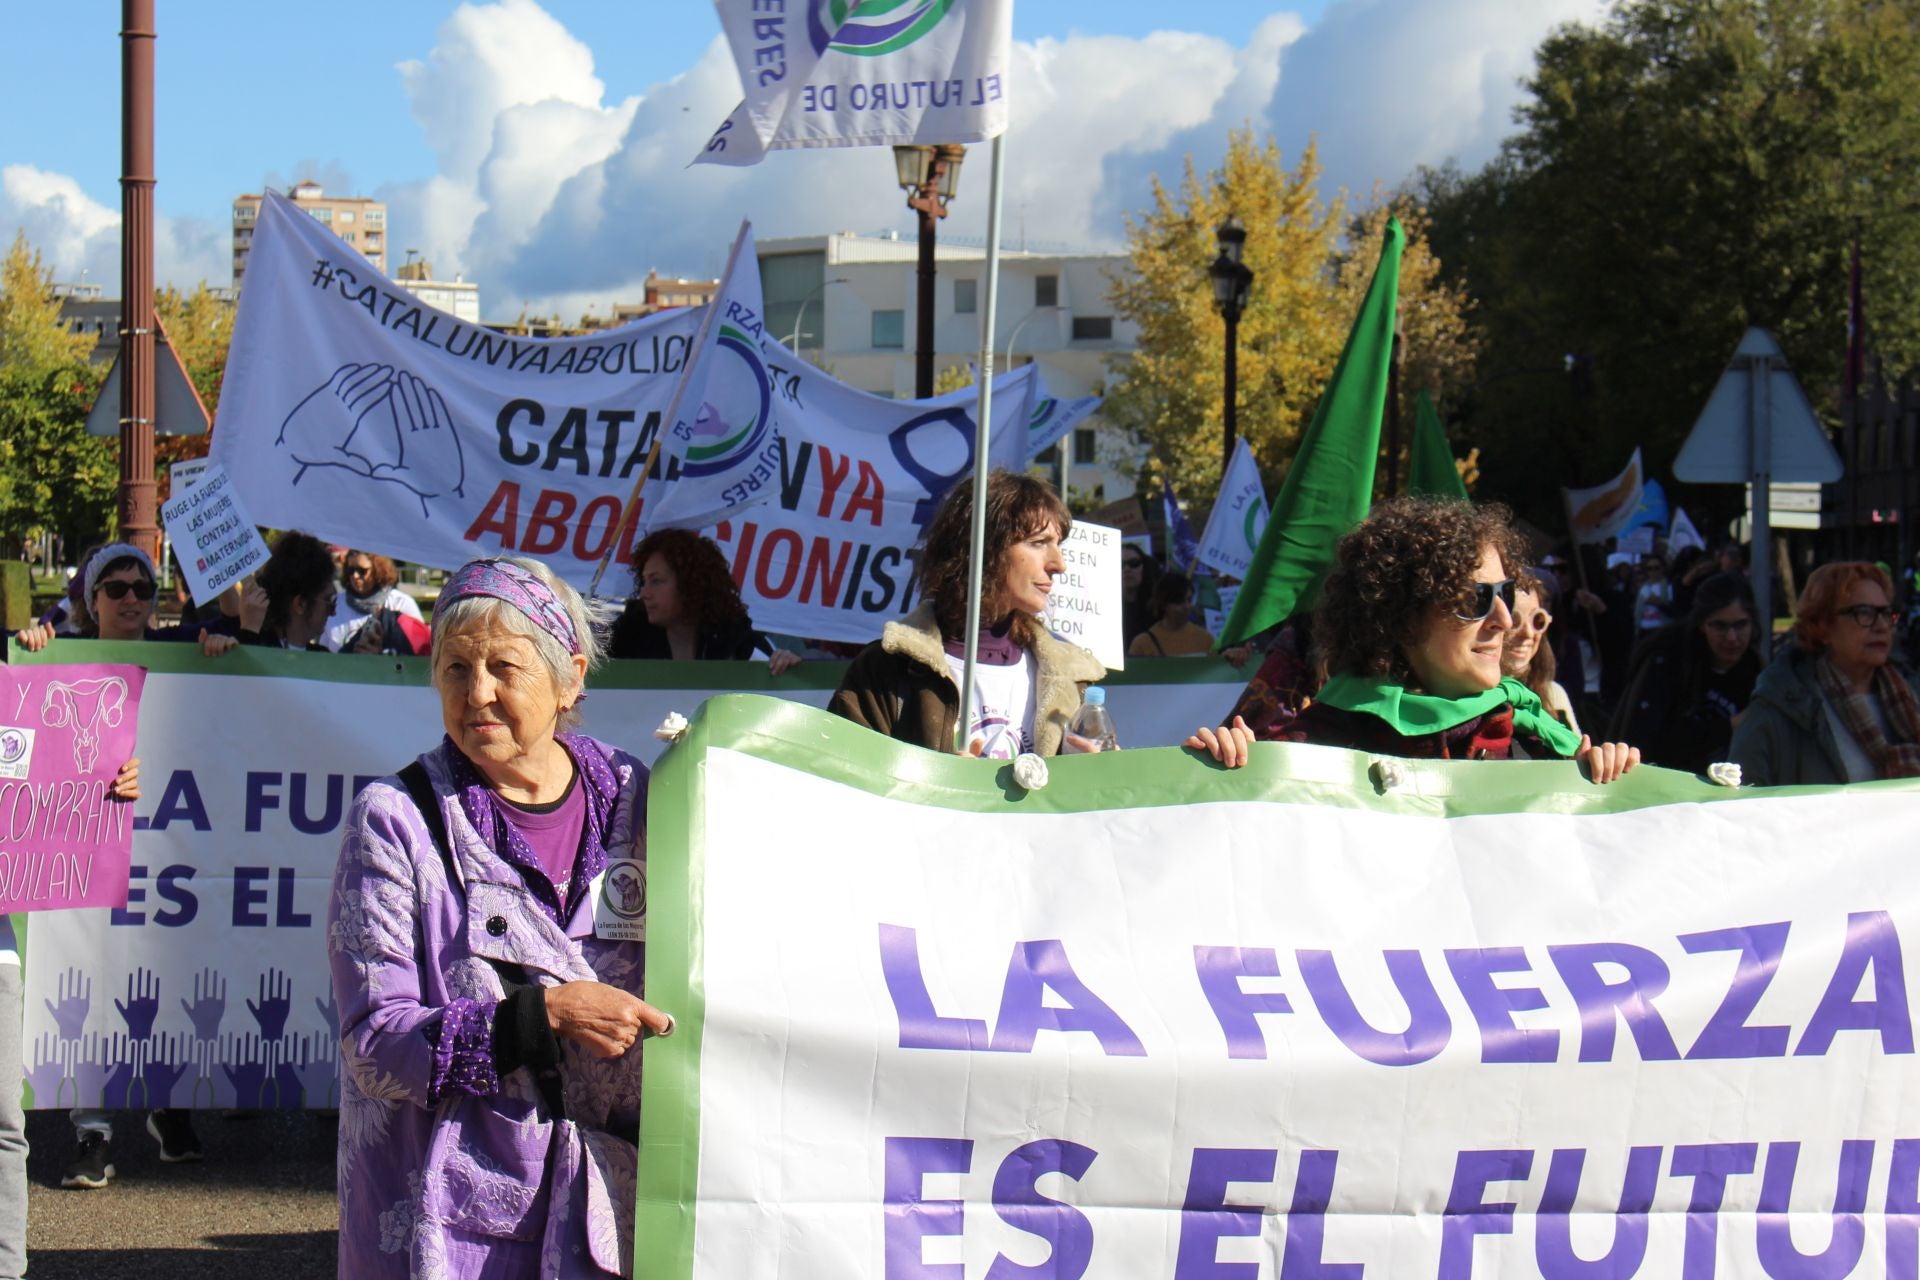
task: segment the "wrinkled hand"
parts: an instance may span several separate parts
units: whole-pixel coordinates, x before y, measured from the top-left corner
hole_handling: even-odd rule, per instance
[[[204,628],[199,633],[198,639],[201,652],[206,657],[213,658],[221,656],[237,646],[239,642],[234,636],[212,633]]]
[[[627,1052],[646,1029],[660,1035],[673,1024],[670,1016],[623,990],[596,981],[571,981],[546,990],[546,1010],[550,1027],[557,1036],[574,1041],[599,1058],[615,1058]]]
[[[1229,769],[1241,768],[1247,763],[1254,736],[1242,717],[1236,716],[1230,726],[1223,725],[1217,729],[1201,727],[1182,744],[1185,748],[1207,751],[1216,762]]]
[[[47,644],[55,638],[54,628],[49,624],[35,624],[16,633],[15,640],[27,652],[38,652],[44,650]]]
[[[139,772],[139,757],[134,757],[122,764],[117,772],[108,794],[112,799],[122,802],[134,802],[140,798]]]
[[[1590,779],[1597,784],[1611,783],[1641,763],[1640,749],[1621,743],[1592,744],[1590,736],[1583,735],[1580,746],[1575,755],[1575,760],[1586,767]]]
[[[769,674],[776,677],[801,664],[803,660],[799,655],[784,649],[776,649],[770,656],[768,666]]]
[[[242,629],[258,633],[264,625],[268,614],[269,600],[266,589],[255,580],[249,579],[242,590],[239,619]]]

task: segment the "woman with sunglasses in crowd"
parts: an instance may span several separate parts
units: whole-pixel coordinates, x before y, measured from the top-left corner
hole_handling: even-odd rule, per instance
[[[1920,707],[1908,676],[1890,664],[1894,635],[1891,582],[1885,569],[1863,561],[1824,565],[1812,574],[1799,601],[1789,647],[1760,674],[1750,705],[1734,730],[1729,751],[1748,785],[1828,784],[1920,776]]]
[[[1595,744],[1556,719],[1526,685],[1502,675],[1506,635],[1513,627],[1520,542],[1503,507],[1405,496],[1382,504],[1341,540],[1316,613],[1316,641],[1330,675],[1318,697],[1282,735],[1288,740],[1346,747],[1383,755],[1446,759],[1570,758],[1581,762],[1595,782],[1611,782],[1639,763],[1639,752],[1621,743]]]
[[[1512,629],[1507,633],[1502,656],[1502,675],[1519,681],[1536,695],[1550,713],[1577,733],[1579,725],[1566,690],[1558,683],[1556,655],[1546,638],[1554,617],[1548,608],[1553,602],[1553,593],[1541,576],[1531,572],[1523,572],[1516,581]]]
[[[1715,574],[1694,586],[1687,616],[1647,636],[1633,656],[1624,693],[1612,723],[1613,735],[1640,744],[1646,763],[1702,774],[1711,764],[1727,760],[1735,723],[1747,707],[1764,664],[1754,644],[1757,632],[1755,606],[1747,580],[1740,574]]]
[[[84,565],[82,601],[89,618],[75,638],[117,641],[197,641],[206,656],[216,657],[236,647],[236,639],[198,624],[158,628],[151,626],[156,590],[154,563],[143,549],[127,543],[111,543],[97,550]],[[76,1130],[77,1152],[62,1170],[61,1186],[72,1189],[100,1189],[115,1175],[109,1149],[113,1129],[111,1112],[81,1107],[69,1113]],[[157,1109],[149,1113],[145,1127],[160,1146],[161,1160],[170,1163],[200,1160],[202,1150],[191,1122],[191,1111],[181,1109]],[[117,799],[130,802],[139,798],[137,757],[121,765],[110,793]],[[41,624],[18,632],[15,639],[25,650],[39,652],[55,637],[52,625]]]

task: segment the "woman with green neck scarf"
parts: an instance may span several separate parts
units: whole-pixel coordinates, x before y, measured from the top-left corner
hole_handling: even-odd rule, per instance
[[[1502,676],[1501,657],[1513,619],[1515,581],[1524,557],[1505,508],[1422,498],[1399,498],[1380,505],[1341,541],[1315,617],[1316,642],[1330,676],[1317,698],[1282,736],[1287,740],[1346,747],[1380,755],[1445,759],[1575,759],[1584,765],[1595,782],[1611,782],[1639,763],[1638,750],[1619,743],[1594,744],[1557,720],[1522,682]]]

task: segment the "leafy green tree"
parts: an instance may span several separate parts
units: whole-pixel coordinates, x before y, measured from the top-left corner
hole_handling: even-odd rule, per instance
[[[1911,6],[1879,0],[1624,0],[1602,25],[1564,27],[1543,42],[1513,136],[1495,161],[1476,174],[1424,173],[1414,185],[1434,213],[1434,242],[1450,272],[1482,299],[1487,342],[1481,380],[1466,404],[1462,435],[1482,448],[1487,491],[1505,496],[1552,529],[1561,526],[1553,483],[1588,484],[1616,472],[1636,445],[1645,447],[1650,474],[1664,473],[1746,326],[1773,329],[1819,410],[1833,411],[1845,355],[1849,251],[1859,237],[1873,346],[1896,368],[1920,361],[1920,206],[1911,179],[1920,169],[1920,25]]]
[[[59,299],[54,295],[50,271],[19,235],[0,265],[0,545],[6,554],[16,554],[28,540],[50,531],[65,536],[70,547],[78,547],[110,527],[117,482],[117,465],[112,442],[87,436],[84,421],[102,378],[86,361],[95,339],[66,331],[59,323]]]
[[[211,418],[217,410],[231,340],[236,309],[234,304],[214,294],[203,280],[190,294],[169,286],[157,292],[155,303],[165,334]],[[157,502],[164,503],[170,496],[170,467],[174,462],[207,456],[212,442],[210,433],[197,436],[163,436],[155,439]]]

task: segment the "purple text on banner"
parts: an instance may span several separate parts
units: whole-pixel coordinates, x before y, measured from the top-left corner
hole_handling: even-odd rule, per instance
[[[0,665],[0,913],[127,904],[133,808],[109,795],[118,769],[135,754],[138,706],[146,670],[132,665],[79,664],[73,665]]]

